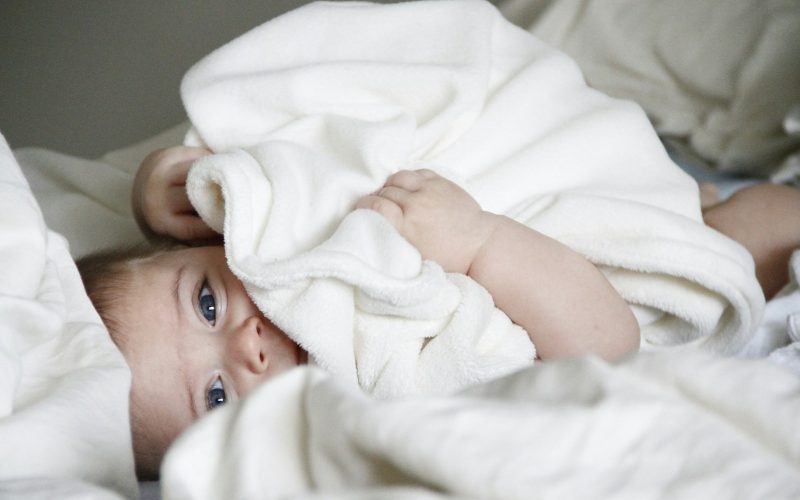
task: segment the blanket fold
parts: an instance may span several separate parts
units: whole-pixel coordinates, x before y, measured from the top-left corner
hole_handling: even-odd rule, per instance
[[[525,332],[494,307],[490,296],[472,279],[444,274],[437,264],[427,262],[381,218],[365,210],[351,212],[358,198],[379,188],[390,174],[402,168],[428,167],[459,183],[487,210],[508,215],[574,248],[600,267],[631,306],[656,312],[642,326],[644,346],[655,347],[689,343],[717,351],[733,352],[747,340],[761,314],[763,300],[750,256],[742,247],[702,224],[696,183],[670,161],[640,107],[588,89],[574,62],[503,19],[488,2],[446,0],[388,5],[349,2],[313,3],[258,27],[207,56],[185,75],[181,95],[194,128],[186,141],[204,143],[219,153],[196,162],[187,179],[189,196],[201,217],[224,235],[229,264],[263,312],[325,367],[383,396],[450,391],[530,364],[536,353]]]
[[[510,499],[553,498],[587,499],[676,498],[795,499],[800,493],[800,440],[796,431],[800,379],[764,361],[747,361],[699,352],[673,350],[659,353],[642,353],[614,365],[592,358],[551,361],[446,397],[419,397],[388,401],[372,398],[315,368],[298,368],[258,387],[249,397],[212,413],[187,431],[168,452],[162,471],[162,491],[165,499],[282,498],[420,498],[396,493],[396,488],[419,488],[441,498]]]
[[[65,239],[48,228],[31,190],[3,136],[0,134],[0,257],[4,270],[0,276],[0,378],[3,390],[0,396],[0,497],[18,497],[25,494],[47,497],[30,483],[65,485],[64,499],[72,484],[88,483],[83,498],[97,490],[97,498],[116,497],[120,494],[132,498],[137,495],[128,411],[128,394],[132,374],[87,296]]]

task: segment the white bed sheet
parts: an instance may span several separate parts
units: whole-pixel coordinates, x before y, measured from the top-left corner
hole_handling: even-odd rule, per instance
[[[4,271],[0,275],[0,384],[4,388],[0,397],[0,491],[18,491],[24,483],[5,484],[9,481],[27,479],[35,494],[39,478],[50,478],[57,486],[74,481],[89,483],[105,491],[101,497],[116,495],[135,496],[137,491],[134,473],[128,413],[129,370],[87,297],[65,239],[47,227],[37,203],[4,138],[0,136],[0,258]]]
[[[66,237],[70,254],[74,259],[99,250],[144,243],[145,239],[133,220],[130,204],[131,184],[137,168],[146,155],[157,149],[180,144],[189,127],[188,123],[182,123],[140,142],[108,153],[97,159],[80,158],[41,148],[24,148],[15,150],[14,155],[41,210],[41,216],[49,229]],[[0,498],[15,498],[20,497],[101,499],[118,497],[113,491],[70,479],[56,480],[51,477],[25,481],[0,482]],[[160,499],[160,486],[158,482],[140,482],[138,486],[139,498],[149,500]],[[130,443],[118,443],[119,450],[104,450],[130,459]],[[105,469],[99,466],[91,480],[102,483]],[[136,486],[128,484],[125,496],[136,497]],[[127,406],[127,389],[120,388],[119,392],[126,395],[118,402]],[[127,431],[127,408],[119,424]],[[98,326],[99,318],[92,317],[95,328],[105,328]],[[68,476],[84,477],[76,470]],[[57,468],[51,471],[54,476],[59,474]],[[107,465],[113,465],[116,460],[109,460]],[[3,168],[9,168],[5,162]],[[93,419],[89,416],[87,423]]]
[[[48,227],[69,239],[71,256],[78,258],[94,251],[137,244],[145,241],[132,216],[131,201],[131,185],[138,166],[147,154],[157,149],[181,144],[189,123],[182,123],[140,142],[108,153],[97,159],[80,158],[41,148],[20,148],[13,152],[39,204]]]

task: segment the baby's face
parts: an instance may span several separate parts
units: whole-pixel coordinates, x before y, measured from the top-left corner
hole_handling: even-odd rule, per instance
[[[239,280],[228,270],[222,247],[201,247],[168,252],[135,264],[132,283],[118,316],[122,336],[120,346],[133,373],[132,396],[132,411],[136,412],[144,442],[138,444],[137,455],[142,450],[162,455],[175,437],[193,421],[215,407],[241,397],[261,382],[306,361],[306,353],[264,317],[250,299]]]

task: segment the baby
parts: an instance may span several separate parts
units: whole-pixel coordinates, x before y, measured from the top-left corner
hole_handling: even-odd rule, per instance
[[[149,250],[95,255],[79,263],[87,291],[132,370],[131,415],[137,470],[140,479],[156,477],[165,450],[185,427],[211,409],[241,397],[259,383],[307,361],[307,354],[262,315],[229,269],[221,246],[170,246]],[[498,307],[527,331],[541,360],[591,353],[612,360],[638,349],[639,327],[629,307],[599,271],[583,257],[554,240],[508,218],[483,211],[467,193],[453,183],[428,170],[398,172],[389,178],[382,189],[361,199],[354,208],[372,209],[385,216],[409,242],[416,246],[424,258],[438,262],[446,271],[467,274],[489,291]],[[740,241],[755,256],[759,280],[769,297],[788,280],[786,264],[792,248],[800,246],[800,229],[791,223],[800,217],[800,193],[786,187],[766,185],[744,190],[723,204],[712,198],[704,215],[708,224]],[[146,232],[195,243],[206,243],[217,236],[193,212],[183,188],[190,164],[209,151],[198,148],[174,147],[152,153],[141,165],[133,188],[133,202],[137,220]],[[768,228],[759,221],[776,221]],[[574,302],[588,305],[576,310]]]

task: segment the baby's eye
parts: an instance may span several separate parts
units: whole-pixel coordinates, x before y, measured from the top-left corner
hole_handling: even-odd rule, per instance
[[[198,302],[200,311],[203,317],[208,321],[211,326],[214,326],[216,321],[216,305],[213,293],[208,285],[207,281],[204,281],[198,296]]]
[[[223,383],[219,377],[217,377],[213,384],[209,388],[206,396],[207,400],[207,409],[210,410],[222,405],[227,401],[227,398]]]

